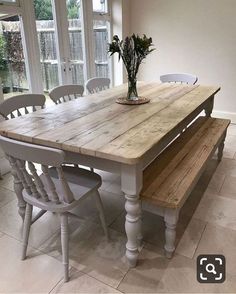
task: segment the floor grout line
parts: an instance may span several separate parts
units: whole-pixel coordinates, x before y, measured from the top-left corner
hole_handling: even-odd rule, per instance
[[[203,230],[200,237],[196,247],[194,251],[193,256],[191,259],[194,259],[195,254],[197,250],[202,239],[204,233],[206,229],[206,227],[208,223],[209,222],[206,222]]]
[[[222,184],[220,186],[219,190],[216,192],[220,194],[218,195],[221,195],[221,191],[224,184],[226,180],[226,177],[228,176],[224,175],[224,178]]]

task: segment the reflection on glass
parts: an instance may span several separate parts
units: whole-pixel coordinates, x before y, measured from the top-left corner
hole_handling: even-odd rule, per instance
[[[80,13],[81,1],[79,0],[67,0],[67,5],[69,24],[69,29],[70,51],[70,58],[72,74],[72,82],[76,84],[84,84],[83,68],[84,64],[83,58],[82,39],[82,35],[81,22]]]
[[[95,20],[94,19],[93,26],[94,33],[95,51],[95,60],[96,76],[99,77],[109,77],[108,52],[107,54],[108,34],[108,27],[109,23],[107,21]]]
[[[12,95],[19,94],[23,92],[28,91],[28,84],[26,78],[25,62],[24,58],[20,28],[20,24],[18,16],[13,16],[15,17],[10,17],[5,20],[0,21],[0,76],[4,98],[6,98]]]
[[[93,0],[93,11],[98,12],[104,13],[107,12],[106,4],[106,0]]]
[[[53,88],[59,84],[58,75],[58,64],[56,50],[55,29],[52,11],[52,7],[51,0],[34,0],[34,4],[36,19],[36,25],[37,29],[39,46],[40,50],[40,58],[43,81],[44,90],[48,91]]]
[[[0,0],[0,3],[5,3],[3,2],[8,3],[6,2],[11,3],[15,3],[17,1],[15,0]]]

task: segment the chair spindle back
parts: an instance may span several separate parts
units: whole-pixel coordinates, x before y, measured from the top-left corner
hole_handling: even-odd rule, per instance
[[[55,149],[22,142],[0,136],[0,144],[8,159],[12,168],[13,172],[21,182],[28,196],[32,197],[40,201],[47,202],[52,202],[55,204],[68,203],[68,204],[74,201],[74,197],[64,176],[63,170],[61,165],[64,161],[65,155],[63,151]],[[50,173],[52,169],[58,179],[62,193],[58,193],[58,192]],[[37,164],[37,169],[35,165],[35,164]]]

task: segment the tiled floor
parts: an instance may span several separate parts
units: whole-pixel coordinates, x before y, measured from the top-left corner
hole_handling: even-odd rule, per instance
[[[85,217],[84,221],[70,221],[70,251],[71,281],[65,284],[62,282],[63,275],[62,271],[59,226],[58,216],[50,213],[46,214],[32,226],[28,258],[24,261],[20,261],[22,222],[17,213],[17,203],[13,190],[11,175],[6,175],[0,183],[0,293],[18,292],[25,293],[157,293],[236,293],[236,129],[236,125],[231,125],[228,132],[223,161],[217,166],[215,159],[210,164],[183,208],[181,212],[179,225],[177,229],[177,237],[178,245],[174,257],[170,260],[166,259],[163,254],[164,230],[164,223],[162,218],[144,211],[143,220],[144,246],[140,253],[138,265],[135,269],[129,270],[124,257],[126,238],[124,232],[124,198],[120,190],[120,180],[118,176],[102,172],[103,182],[101,193],[111,237],[111,241],[107,242],[100,227],[97,212],[92,201],[88,200],[75,212]],[[225,255],[227,263],[227,272],[226,281],[222,284],[199,284],[196,279],[196,259],[198,254],[211,254],[216,253]]]

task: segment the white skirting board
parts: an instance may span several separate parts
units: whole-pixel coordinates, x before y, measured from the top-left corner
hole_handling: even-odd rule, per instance
[[[212,117],[222,118],[226,119],[230,119],[232,124],[236,124],[236,114],[235,112],[231,112],[217,111],[218,110],[212,112]]]

